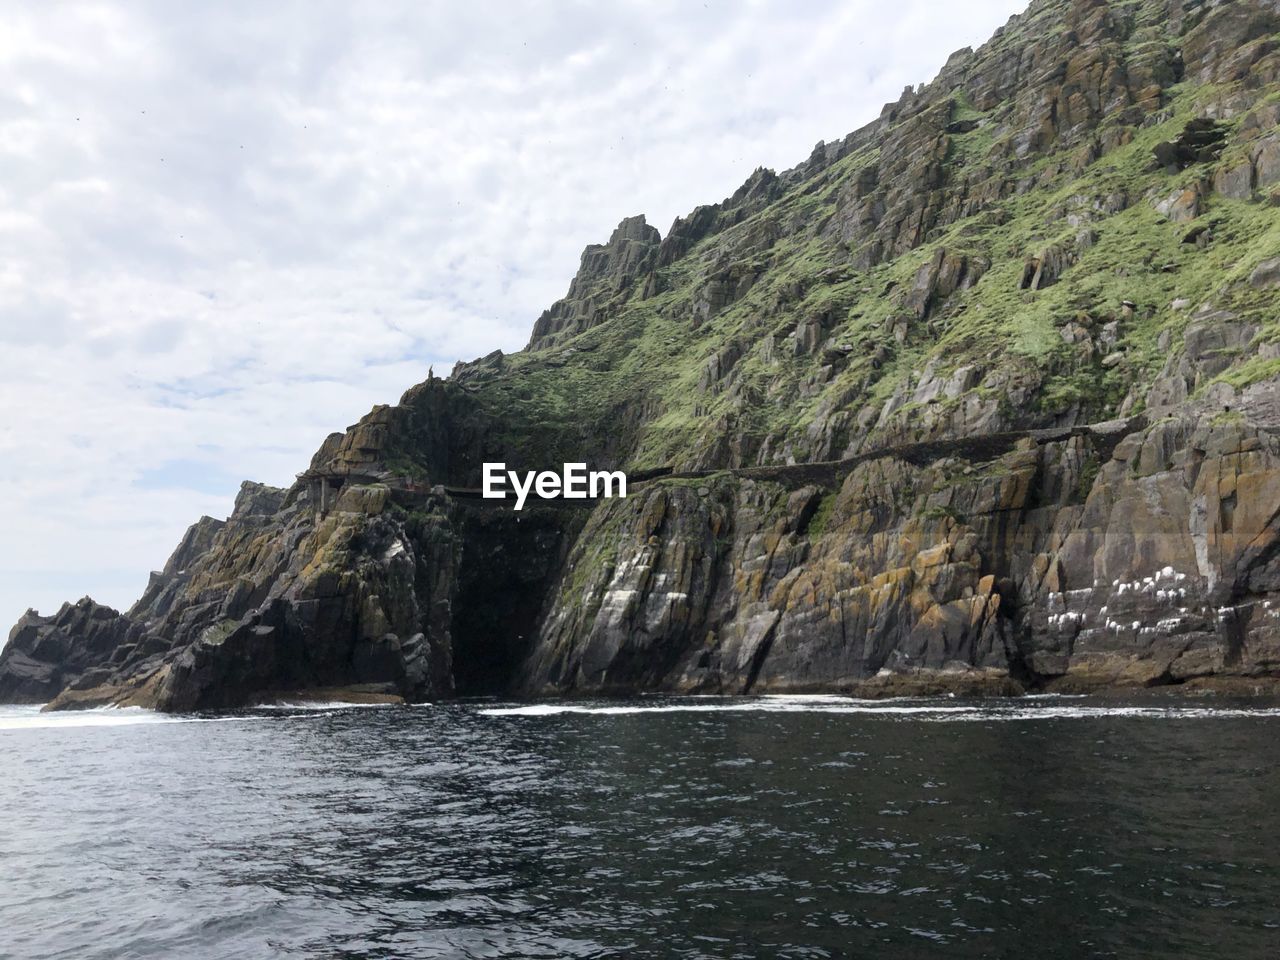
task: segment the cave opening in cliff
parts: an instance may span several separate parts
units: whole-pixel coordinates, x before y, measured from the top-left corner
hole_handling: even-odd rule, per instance
[[[520,668],[530,651],[542,598],[524,593],[514,595],[501,590],[494,590],[488,577],[478,577],[462,586],[453,620],[453,688],[458,696],[499,696],[516,690],[520,683]]]
[[[495,696],[513,692],[519,685],[521,665],[527,655],[536,625],[537,607],[530,608],[526,604],[499,605],[500,610],[466,601],[455,621],[453,633],[453,677],[456,696],[464,697]]]
[[[453,677],[456,696],[499,696],[517,691],[521,686],[523,666],[533,645],[540,616],[564,554],[567,536],[582,520],[580,512],[541,508],[528,508],[521,513],[473,507],[460,515],[464,546],[451,624]]]

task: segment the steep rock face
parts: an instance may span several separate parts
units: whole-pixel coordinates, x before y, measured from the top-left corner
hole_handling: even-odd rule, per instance
[[[1032,663],[1045,675],[1061,674],[1073,686],[1121,682],[1152,683],[1216,677],[1268,677],[1280,669],[1280,599],[1275,556],[1280,544],[1280,447],[1272,436],[1235,420],[1217,421],[1166,420],[1124,438],[1099,472],[1086,503],[1056,516],[1050,536],[1032,557],[1021,588],[1031,604],[1026,622]]]
[[[0,702],[21,703],[42,703],[52,699],[68,687],[86,685],[92,686],[111,675],[113,664],[128,658],[141,645],[142,655],[159,652],[160,642],[144,637],[139,626],[112,609],[96,603],[86,597],[74,605],[67,602],[53,617],[42,617],[30,609],[12,629],[0,661]]]
[[[212,587],[222,598],[217,610],[178,626],[179,652],[145,682],[154,689],[155,705],[167,710],[236,706],[257,695],[318,687],[374,684],[388,693],[419,699],[450,694],[448,606],[455,547],[445,518],[433,515],[411,523],[377,513],[386,491],[355,487],[345,490],[333,511],[318,522],[309,522],[300,509],[283,538],[295,548],[237,572],[230,591]],[[232,571],[210,571],[209,576],[230,576]]]
[[[346,688],[345,696],[416,699],[517,690],[529,693],[847,689],[876,694],[946,689],[979,692],[1169,683],[1251,689],[1280,676],[1275,628],[1276,449],[1271,429],[1280,425],[1280,106],[1280,11],[1273,2],[1037,0],[980,48],[956,51],[931,83],[907,89],[873,121],[782,173],[759,168],[723,202],[698,207],[661,235],[640,216],[624,219],[606,243],[588,246],[567,295],[538,318],[527,350],[459,364],[446,381],[432,377],[325,441],[290,489],[245,485],[228,520],[201,519],[124,615],[84,600],[47,618],[29,612],[0,656],[0,698],[65,706],[131,702],[175,710],[228,707],[276,696]],[[537,470],[575,461],[632,472],[630,497],[596,504],[536,504],[520,514],[475,498],[483,462]]]
[[[705,487],[656,485],[597,514],[574,553],[526,670],[527,692],[612,692],[639,689],[728,692],[840,689],[865,693],[947,689],[1003,690],[1020,685],[1065,689],[1227,679],[1245,684],[1276,675],[1280,661],[1280,442],[1237,421],[1219,424],[1176,419],[1144,428],[1122,422],[1044,442],[1028,437],[1015,451],[983,464],[947,457],[919,467],[890,454],[855,467],[836,489],[710,477]]]
[[[313,688],[359,685],[390,695],[419,698],[451,694],[449,607],[456,545],[447,515],[428,499],[414,515],[384,513],[390,498],[385,485],[351,485],[342,491],[333,509],[321,517],[305,493],[246,485],[230,519],[216,526],[203,519],[190,530],[162,573],[153,574],[147,593],[126,616],[84,601],[47,620],[29,614],[15,629],[0,661],[0,679],[29,678],[19,691],[24,699],[52,700],[54,706],[85,706],[112,703],[186,709],[236,706],[270,694]]]

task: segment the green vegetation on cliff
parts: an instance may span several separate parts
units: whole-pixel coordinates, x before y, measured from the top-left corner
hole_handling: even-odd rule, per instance
[[[624,221],[607,245],[589,247],[569,295],[540,320],[528,351],[465,364],[455,373],[490,426],[489,445],[538,464],[588,457],[633,468],[746,466],[827,459],[906,442],[1116,417],[1140,411],[1189,325],[1209,311],[1258,328],[1221,371],[1190,386],[1193,393],[1213,379],[1240,388],[1277,372],[1258,349],[1280,338],[1271,294],[1248,279],[1279,247],[1280,97],[1259,83],[1275,70],[1276,17],[1258,8],[1175,11],[1165,2],[1138,3],[1036,3],[978,52],[960,51],[932,83],[886,107],[881,118],[780,176],[760,169],[731,198],[678,220],[664,240],[638,217]],[[1205,149],[1163,163],[1198,123]],[[1030,84],[1019,64],[1040,63],[1042,73]]]

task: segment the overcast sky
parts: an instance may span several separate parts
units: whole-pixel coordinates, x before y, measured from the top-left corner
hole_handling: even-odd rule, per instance
[[[86,594],[122,609],[129,605],[198,515],[226,516],[241,478],[287,485],[323,439],[427,376],[495,349],[519,350],[539,312],[565,291],[584,244],[603,241],[622,217],[643,212],[664,234],[675,216],[730,194],[758,164],[783,170],[872,118],[908,84],[930,80],[953,49],[980,43],[1022,5],[1021,0],[777,2],[443,3],[40,3],[0,0],[0,542],[0,636],[29,605],[47,613]]]

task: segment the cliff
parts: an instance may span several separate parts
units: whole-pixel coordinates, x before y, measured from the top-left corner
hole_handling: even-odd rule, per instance
[[[326,441],[287,491],[246,484],[230,519],[197,522],[133,609],[121,614],[85,600],[50,617],[26,614],[0,657],[0,699],[72,706],[122,702],[185,711],[339,687],[363,696],[429,699],[461,694],[799,690],[1008,692],[1174,684],[1200,689],[1260,690],[1280,675],[1280,11],[1276,2],[1037,0],[979,49],[957,51],[930,84],[907,90],[873,122],[783,173],[760,169],[730,197],[678,218],[664,237],[641,217],[626,218],[605,244],[588,246],[566,296],[539,317],[526,350],[458,365],[448,380],[430,379]],[[631,472],[628,499],[511,509],[468,497],[486,460],[522,469],[555,468],[568,460]]]

